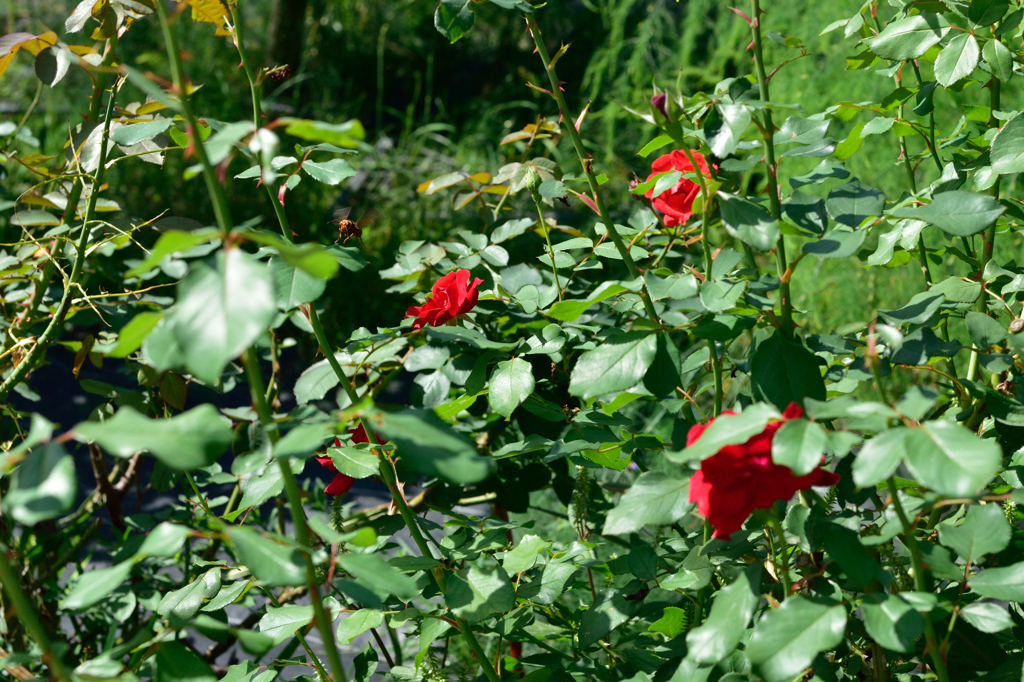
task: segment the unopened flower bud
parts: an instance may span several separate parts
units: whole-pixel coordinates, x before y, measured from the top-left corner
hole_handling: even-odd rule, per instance
[[[667,95],[664,93],[655,94],[651,99],[651,106],[659,111],[666,119],[668,118],[667,107]]]
[[[526,187],[532,194],[536,194],[539,192],[539,188],[542,182],[540,175],[535,168],[531,166],[528,170],[526,176]]]

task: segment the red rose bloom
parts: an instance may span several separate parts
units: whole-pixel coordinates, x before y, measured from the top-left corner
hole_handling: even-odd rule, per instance
[[[413,327],[418,330],[425,326],[439,326],[471,310],[476,304],[478,300],[477,286],[484,281],[476,277],[470,282],[470,273],[467,269],[449,273],[437,281],[432,288],[432,294],[422,306],[414,306],[407,309],[406,317],[417,317]]]
[[[802,417],[803,413],[797,403],[791,403],[784,412],[781,420],[770,422],[763,432],[751,438],[743,444],[726,446],[701,463],[701,468],[690,480],[689,501],[697,503],[699,512],[715,527],[714,538],[726,538],[739,529],[755,509],[771,507],[777,500],[788,500],[798,491],[817,486],[833,485],[839,482],[839,476],[820,467],[805,476],[795,476],[790,468],[772,463],[772,438],[785,421]],[[711,423],[694,425],[687,434],[687,447],[694,444]],[[727,411],[722,414],[732,415],[736,412]]]
[[[654,198],[653,187],[644,196],[652,200],[653,206],[664,215],[664,222],[667,227],[683,224],[693,215],[692,207],[695,199],[700,195],[700,187],[698,183],[684,177],[673,187]],[[693,166],[684,152],[676,150],[659,158],[652,163],[652,172],[648,179],[659,173],[675,170],[686,173],[695,171]],[[711,177],[707,162],[701,153],[691,152],[704,177]]]
[[[355,479],[350,476],[338,472],[325,489],[326,494],[335,496],[342,495],[349,491],[353,484]],[[366,432],[361,423],[357,428],[349,430],[347,433],[352,436],[353,443],[369,443]],[[329,456],[316,457],[318,462],[326,467],[331,471],[337,472],[337,468]],[[378,443],[381,444],[388,442],[375,432]],[[341,443],[339,439],[335,438],[334,447],[340,447]]]
[[[342,473],[338,472],[327,486],[325,490],[326,494],[334,496],[344,495],[352,487],[355,479]],[[329,456],[316,457],[319,463],[324,466],[330,471],[337,472],[337,468]],[[335,438],[335,447],[341,447],[339,439]]]

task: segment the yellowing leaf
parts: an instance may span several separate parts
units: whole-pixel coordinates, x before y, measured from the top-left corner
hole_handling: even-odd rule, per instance
[[[197,22],[210,23],[217,25],[216,35],[225,36],[231,34],[227,29],[227,20],[228,14],[226,8],[220,0],[183,0],[192,8],[192,19]]]

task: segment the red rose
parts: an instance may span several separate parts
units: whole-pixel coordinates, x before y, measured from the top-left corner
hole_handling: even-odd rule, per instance
[[[327,495],[338,496],[346,494],[354,483],[354,478],[339,472],[334,477],[324,490]],[[319,463],[324,466],[330,471],[337,472],[337,468],[329,456],[324,456],[316,458]],[[341,444],[339,439],[335,438],[335,447],[340,447]]]
[[[798,491],[817,486],[833,485],[839,482],[839,476],[820,467],[805,476],[795,476],[790,468],[772,463],[772,438],[785,421],[802,417],[803,413],[797,403],[791,403],[784,412],[781,420],[770,422],[763,432],[751,438],[743,444],[726,446],[701,463],[701,468],[690,480],[689,501],[697,503],[699,512],[715,527],[714,537],[725,538],[739,529],[755,509],[771,507],[777,500],[788,500]],[[687,446],[693,445],[711,423],[694,425],[687,434]],[[727,411],[722,414],[737,414]]]
[[[360,423],[357,428],[352,429],[347,432],[352,438],[353,443],[369,443],[368,437],[362,423]],[[376,438],[377,444],[386,444],[388,441],[381,436],[378,432],[374,431],[374,434]]]
[[[478,300],[477,286],[484,281],[475,277],[470,284],[470,273],[467,269],[449,273],[437,281],[432,289],[432,294],[422,306],[414,306],[407,309],[406,317],[417,317],[413,328],[420,329],[424,326],[439,326],[471,310],[476,304]]]
[[[652,200],[653,206],[664,215],[664,224],[669,227],[685,223],[693,214],[692,208],[694,201],[700,194],[700,185],[684,176],[674,187],[653,198],[653,188],[644,195]],[[659,173],[675,170],[686,173],[695,171],[693,166],[684,152],[677,150],[660,157],[652,163],[652,172],[648,179]],[[707,163],[703,155],[692,151],[693,156],[705,177],[711,177]]]

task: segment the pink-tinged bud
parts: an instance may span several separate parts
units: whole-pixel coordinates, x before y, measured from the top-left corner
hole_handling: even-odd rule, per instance
[[[667,109],[667,95],[663,93],[655,94],[651,99],[651,105],[660,112],[666,119],[668,118]]]

